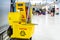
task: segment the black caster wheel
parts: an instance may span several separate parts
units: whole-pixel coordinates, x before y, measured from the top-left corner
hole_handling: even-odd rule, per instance
[[[12,38],[9,40],[18,40],[20,39]]]
[[[32,36],[31,38],[28,40],[32,40]]]
[[[19,40],[17,39],[9,39],[12,40]]]
[[[10,25],[7,31],[7,35],[10,37],[13,33],[11,26]]]
[[[11,39],[9,40],[13,40],[15,39]]]
[[[31,40],[29,39],[22,39],[12,38],[9,40]]]
[[[32,40],[32,38],[28,39],[22,39],[14,38],[9,39],[12,40]]]

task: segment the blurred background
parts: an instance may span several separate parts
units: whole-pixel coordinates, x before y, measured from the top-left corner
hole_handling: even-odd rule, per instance
[[[60,40],[60,0],[15,0],[15,2],[18,2],[16,1],[21,2],[30,2],[31,3],[32,11],[32,16],[33,14],[32,19],[32,23],[35,23],[39,25],[35,26],[35,29],[34,34],[32,40]],[[4,31],[5,33],[4,32],[3,37],[4,35],[3,40],[9,40],[7,35],[6,30],[7,30],[9,26],[8,21],[8,12],[10,12],[11,0],[0,0],[0,36],[3,36],[1,35]],[[1,37],[0,38],[2,40]],[[14,0],[13,0],[13,1],[14,1]]]

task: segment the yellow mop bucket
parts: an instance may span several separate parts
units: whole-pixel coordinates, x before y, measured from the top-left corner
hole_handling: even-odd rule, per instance
[[[17,38],[28,39],[32,37],[34,30],[34,24],[14,24],[13,26],[12,24],[13,31],[13,35],[12,33],[11,38]]]

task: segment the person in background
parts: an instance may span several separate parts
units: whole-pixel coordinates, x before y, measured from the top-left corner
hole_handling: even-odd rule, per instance
[[[54,16],[55,14],[55,8],[52,8],[51,12],[51,16]]]
[[[55,8],[52,8],[53,16],[55,15]]]
[[[59,8],[56,8],[56,15],[59,15]]]

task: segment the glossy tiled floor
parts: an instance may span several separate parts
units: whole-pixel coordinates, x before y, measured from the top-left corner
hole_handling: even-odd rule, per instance
[[[39,16],[35,16],[37,15],[33,16],[32,23],[39,24],[35,26],[34,34],[32,40],[60,40],[60,15],[57,16],[56,14],[54,17],[49,16],[51,15],[42,16],[44,15]]]

